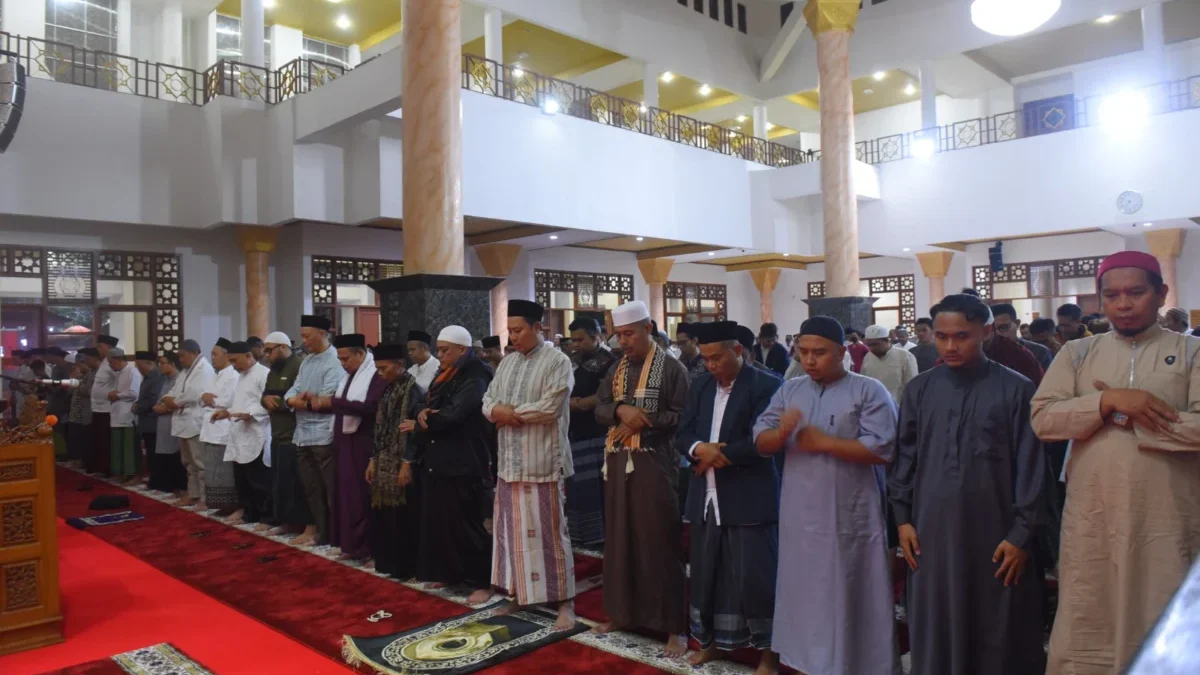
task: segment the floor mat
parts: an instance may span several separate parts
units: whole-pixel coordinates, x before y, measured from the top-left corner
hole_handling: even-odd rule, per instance
[[[116,655],[106,659],[101,659],[42,673],[41,675],[217,675],[169,643],[164,643]]]

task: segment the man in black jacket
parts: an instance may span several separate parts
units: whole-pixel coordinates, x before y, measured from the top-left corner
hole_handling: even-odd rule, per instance
[[[759,672],[775,672],[779,659],[771,650],[778,540],[777,526],[780,500],[780,474],[774,458],[759,455],[754,446],[753,425],[783,382],[772,373],[759,370],[744,361],[742,347],[736,340],[736,323],[727,321],[703,325],[699,333],[700,347],[708,372],[693,379],[676,437],[676,448],[693,463],[686,513],[692,526],[690,631],[703,649],[689,660],[695,666],[718,657],[718,652],[750,647],[762,651]]]
[[[475,590],[491,588],[492,538],[483,523],[490,510],[494,430],[482,413],[482,400],[493,376],[491,368],[475,355],[469,331],[459,326],[448,326],[441,331],[436,342],[440,367],[427,392],[426,407],[418,415],[399,478],[402,487],[411,484],[414,470],[422,471],[422,520],[416,577],[434,588],[457,584]]]
[[[786,373],[789,363],[787,349],[778,342],[778,329],[775,323],[763,323],[757,339],[758,344],[754,348],[754,360],[773,371],[782,378]]]

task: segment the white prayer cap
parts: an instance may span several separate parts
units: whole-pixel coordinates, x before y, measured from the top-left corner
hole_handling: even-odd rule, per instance
[[[875,339],[885,339],[889,338],[889,330],[884,326],[876,324],[868,327],[865,332],[864,338],[868,340]]]
[[[988,317],[984,325],[994,325],[994,314],[988,305]]]
[[[472,338],[468,330],[463,327],[455,325],[450,325],[442,329],[437,338],[437,342],[446,342],[466,347],[472,347]]]
[[[276,331],[271,333],[263,340],[264,344],[274,344],[290,346],[293,344],[289,337],[284,333],[280,331]]]
[[[621,305],[612,310],[612,320],[614,326],[623,326],[646,322],[650,320],[650,314],[646,305],[643,301],[635,300]]]

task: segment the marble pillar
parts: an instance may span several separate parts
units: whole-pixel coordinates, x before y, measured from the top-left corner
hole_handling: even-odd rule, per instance
[[[1176,288],[1177,274],[1177,262],[1182,252],[1186,231],[1180,228],[1156,229],[1145,233],[1149,250],[1158,260],[1162,269],[1164,283],[1169,287],[1166,299],[1166,308],[1178,307],[1178,293]]]
[[[649,287],[649,299],[648,306],[651,317],[657,324],[660,330],[666,332],[665,293],[665,285],[674,263],[674,259],[666,258],[638,260],[638,266],[644,279]]]
[[[252,66],[265,67],[265,21],[263,0],[241,0],[241,41],[242,57],[237,60]]]
[[[644,69],[643,90],[643,103],[650,108],[657,108],[659,104],[659,72],[657,67],[653,64],[646,64]]]
[[[936,251],[932,252],[917,253],[917,258],[924,275],[928,279],[929,291],[929,301],[931,307],[941,301],[946,296],[945,287],[945,278],[953,258],[953,251]]]
[[[760,323],[773,323],[773,293],[777,285],[781,272],[781,268],[766,268],[750,270],[751,277],[760,294]]]
[[[507,318],[508,288],[507,279],[521,251],[521,247],[517,244],[498,243],[476,246],[475,251],[486,275],[501,279],[499,283],[491,289],[490,295],[491,303],[491,335],[499,335],[502,345],[507,343]]]
[[[820,164],[824,238],[824,262],[827,299],[858,297],[860,290],[857,202],[853,178],[855,151],[853,96],[849,66],[849,44],[859,9],[859,0],[808,0],[803,13],[817,44],[817,60],[820,89],[820,128],[822,155]]]
[[[461,0],[423,0],[407,3],[404,19],[402,100],[403,104],[403,231],[406,274],[463,275],[465,271],[462,201],[462,128],[460,104],[461,74]]]
[[[269,307],[270,293],[270,281],[269,270],[270,254],[274,250],[279,232],[278,228],[254,226],[237,226],[236,232],[246,258],[245,263],[246,304],[247,310],[246,335],[262,338],[272,331]]]

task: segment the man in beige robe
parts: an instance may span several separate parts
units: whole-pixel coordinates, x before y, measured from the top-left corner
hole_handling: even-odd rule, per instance
[[[1113,326],[1113,332],[1068,342],[1050,367],[1031,405],[1035,432],[1045,441],[1072,440],[1072,453],[1067,465],[1067,497],[1062,526],[1059,607],[1051,639],[1047,675],[1117,675],[1128,665],[1200,551],[1200,371],[1200,340],[1164,330],[1157,325],[1157,312],[1164,305],[1166,290],[1157,261],[1145,253],[1126,251],[1109,256],[1099,268],[1098,282],[1103,310]]]

